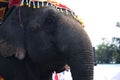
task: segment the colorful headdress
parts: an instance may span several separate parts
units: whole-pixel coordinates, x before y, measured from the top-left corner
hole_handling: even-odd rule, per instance
[[[78,17],[71,9],[64,5],[59,2],[57,2],[54,0],[10,0],[9,6],[11,7],[12,6],[22,6],[27,5],[29,7],[38,8],[42,7],[46,7],[50,5],[55,7],[55,8],[61,12],[65,12],[66,14],[70,13],[73,17],[83,25],[83,21],[80,19]]]
[[[0,2],[8,3],[8,0],[0,0]]]
[[[3,20],[8,7],[8,0],[0,0],[0,25],[2,21]]]

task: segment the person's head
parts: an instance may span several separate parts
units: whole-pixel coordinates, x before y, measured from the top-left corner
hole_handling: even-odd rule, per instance
[[[64,66],[66,71],[69,71],[70,70],[70,66],[66,64],[65,66]]]

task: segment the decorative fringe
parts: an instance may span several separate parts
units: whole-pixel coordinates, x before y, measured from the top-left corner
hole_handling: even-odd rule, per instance
[[[33,2],[33,8],[36,8],[35,2]]]
[[[32,4],[33,8],[40,8],[40,3],[40,1],[36,1],[28,0],[21,0],[20,6],[24,6],[24,4],[28,6],[28,7],[32,7],[31,6],[32,3],[33,5]],[[44,7],[48,7],[49,3],[49,2],[46,1],[48,0],[44,1],[41,1],[41,3],[42,5],[41,6]],[[51,6],[53,6],[52,2],[51,4],[50,2]],[[34,3],[37,2],[37,5]],[[45,2],[47,2],[46,6],[45,3]]]
[[[84,29],[85,25],[84,22],[82,18],[78,18],[78,20]]]
[[[60,8],[60,12],[63,12],[62,8]]]
[[[38,1],[37,4],[37,8],[40,8],[40,5]]]
[[[68,10],[66,9],[65,11],[68,16]]]
[[[42,7],[44,7],[44,1],[42,1]]]
[[[31,7],[31,0],[30,0],[28,4],[28,7]]]
[[[24,0],[22,0],[20,6],[24,6]]]
[[[26,4],[28,7],[28,0],[26,0]]]
[[[59,8],[55,8],[59,11],[60,11]]]
[[[84,23],[83,23],[83,20],[79,19],[77,15],[75,15],[75,13],[69,10],[67,7],[64,8],[64,7],[59,6],[59,3],[56,2],[57,3],[57,5],[51,2],[50,2],[50,0],[44,0],[42,1],[42,0],[39,1],[32,1],[32,0],[21,0],[20,6],[24,6],[24,4],[27,5],[29,7],[33,6],[33,8],[40,8],[40,6],[42,7],[48,7],[50,3],[50,6],[55,7],[59,12],[64,13],[65,12],[67,16],[70,12],[71,14],[74,18],[75,19],[80,22],[81,25],[83,25],[84,28]],[[41,5],[40,5],[40,2],[41,2]],[[45,2],[46,2],[46,5],[45,5]],[[65,11],[64,11],[65,8]],[[35,3],[35,2],[37,2]],[[37,3],[37,4],[36,3]],[[33,4],[33,5],[32,5]]]
[[[46,7],[48,7],[49,2],[47,2]]]

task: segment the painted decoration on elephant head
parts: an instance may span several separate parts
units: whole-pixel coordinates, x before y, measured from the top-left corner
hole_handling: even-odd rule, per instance
[[[15,6],[19,6],[19,5],[21,1],[22,0],[9,0],[9,7]]]
[[[6,7],[2,7],[1,9],[0,7],[0,23],[2,21],[5,13]]]

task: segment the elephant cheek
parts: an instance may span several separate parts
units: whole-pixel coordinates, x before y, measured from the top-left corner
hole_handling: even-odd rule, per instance
[[[9,44],[4,40],[0,40],[0,54],[5,57],[11,56],[14,55],[14,51],[15,51],[14,47],[10,44]]]
[[[25,49],[21,48],[17,48],[15,55],[15,57],[19,59],[19,60],[23,60],[25,57],[25,53],[26,53]]]

